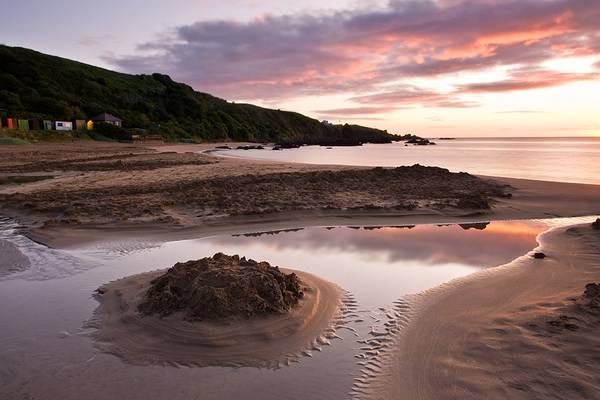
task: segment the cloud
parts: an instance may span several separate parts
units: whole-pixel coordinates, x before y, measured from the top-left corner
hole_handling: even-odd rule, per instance
[[[503,66],[538,65],[546,61],[559,58],[600,54],[600,2],[588,0],[464,0],[391,0],[386,7],[379,9],[359,9],[316,15],[261,16],[245,22],[231,21],[204,21],[178,27],[156,40],[141,45],[137,54],[119,57],[109,56],[107,60],[126,72],[164,72],[195,87],[231,99],[254,99],[269,100],[310,95],[355,93],[355,100],[364,105],[370,100],[377,104],[420,105],[442,107],[470,107],[474,104],[435,93],[409,94],[392,90],[386,86],[417,77],[429,77]],[[533,89],[552,85],[553,80],[523,80],[462,86],[462,91],[485,92]],[[558,84],[589,78],[583,75],[558,76]]]
[[[314,113],[321,115],[351,116],[361,116],[373,114],[382,114],[395,111],[399,109],[399,107],[349,107],[347,108],[341,108],[322,110],[315,110]]]
[[[443,108],[465,108],[476,107],[480,104],[462,100],[453,93],[445,94],[427,90],[414,86],[406,85],[391,91],[380,92],[373,94],[358,96],[351,98],[352,101],[365,104],[393,105],[416,106]]]
[[[471,93],[504,92],[518,91],[543,88],[557,86],[573,82],[592,80],[600,79],[600,73],[566,73],[537,69],[525,69],[512,74],[508,79],[499,81],[479,83],[474,83],[461,86],[459,90]]]
[[[499,111],[495,112],[497,114],[545,114],[549,113],[545,111],[533,110],[507,110],[503,111]]]
[[[85,36],[78,40],[75,44],[86,47],[99,47],[107,42],[114,42],[115,37],[111,35],[102,35],[98,36]]]
[[[503,264],[530,250],[536,244],[536,236],[542,228],[529,226],[521,222],[492,223],[484,230],[466,230],[457,225],[445,226],[420,225],[413,229],[399,228],[387,228],[371,230],[359,230],[344,228],[336,228],[334,232],[323,229],[307,229],[295,232],[285,232],[275,235],[262,236],[258,242],[274,250],[292,249],[310,252],[347,253],[358,253],[365,257],[374,257],[387,256],[390,261],[417,261],[423,265],[450,263],[466,264],[483,268]],[[248,243],[258,243],[255,237],[219,237],[214,241],[224,247]]]

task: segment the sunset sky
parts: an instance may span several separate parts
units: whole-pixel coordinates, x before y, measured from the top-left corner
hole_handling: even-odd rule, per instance
[[[600,0],[437,0],[394,1],[314,0],[295,2],[268,0],[161,0],[131,1],[20,0],[1,8],[0,42],[13,46],[21,46],[129,73],[163,72],[202,91],[231,100],[306,113],[316,118],[375,126],[396,133],[409,132],[429,136],[600,136]]]

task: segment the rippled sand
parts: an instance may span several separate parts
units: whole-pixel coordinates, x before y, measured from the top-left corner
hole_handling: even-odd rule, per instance
[[[87,325],[98,329],[91,335],[95,338],[97,347],[103,351],[116,355],[128,362],[141,365],[160,364],[207,366],[275,366],[279,363],[290,363],[310,351],[329,344],[329,340],[335,336],[335,317],[341,312],[343,291],[333,284],[305,272],[282,270],[297,273],[306,289],[304,299],[286,315],[248,319],[229,319],[217,322],[205,321],[185,321],[181,313],[162,318],[155,316],[142,316],[137,311],[137,306],[143,299],[151,281],[165,271],[156,271],[128,277],[108,284],[102,287],[97,297],[100,303],[95,316]]]
[[[432,399],[453,398],[468,399],[545,398],[585,399],[600,398],[597,371],[600,365],[598,328],[600,324],[597,314],[582,311],[577,302],[587,283],[600,281],[600,233],[586,224],[549,231],[541,236],[539,250],[548,256],[543,260],[536,260],[530,255],[524,256],[503,267],[476,273],[411,298],[405,314],[395,322],[396,335],[393,344],[387,345],[384,352],[375,359],[357,389],[357,398],[399,398]],[[405,307],[399,302],[396,307]]]

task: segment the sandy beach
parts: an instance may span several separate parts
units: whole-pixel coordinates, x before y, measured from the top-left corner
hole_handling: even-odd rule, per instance
[[[93,318],[86,325],[97,330],[92,335],[99,350],[115,355],[132,364],[141,365],[227,366],[234,367],[250,366],[275,368],[281,365],[287,365],[329,343],[335,335],[336,317],[341,315],[343,291],[335,285],[308,273],[282,269],[286,273],[297,273],[306,289],[304,298],[300,304],[288,313],[280,316],[273,316],[250,319],[232,319],[198,322],[186,320],[178,314],[163,318],[159,316],[141,316],[136,309],[142,301],[151,281],[165,272],[156,271],[129,277],[105,285],[99,290],[103,293],[98,295],[100,305]]]
[[[146,238],[161,241],[315,226],[376,226],[486,222],[500,220],[587,216],[600,214],[600,186],[471,175],[426,167],[372,168],[295,164],[216,157],[209,152],[218,145],[157,146],[76,143],[72,144],[0,148],[0,203],[5,214],[18,219],[26,236],[53,247],[67,248],[97,241]],[[385,352],[365,364],[366,374],[352,392],[356,398],[438,399],[443,398],[592,398],[600,394],[594,373],[600,362],[593,350],[597,345],[598,317],[578,307],[586,284],[600,281],[599,234],[588,226],[556,229],[541,236],[539,250],[549,257],[536,261],[528,254],[501,268],[486,270],[399,301],[397,329],[388,329]],[[314,289],[300,307],[284,317],[224,325],[205,324],[200,326],[170,318],[142,318],[134,311],[149,282],[160,272],[148,272],[111,282],[104,287],[99,308],[88,324],[98,349],[135,365],[240,366],[275,366],[287,364],[328,342],[341,293],[339,289],[314,275],[298,273],[306,284]],[[4,274],[12,268],[27,268],[26,261],[10,243],[0,242],[10,261],[0,265]],[[203,331],[201,338],[189,333]]]
[[[0,185],[0,203],[4,213],[15,217],[27,227],[27,236],[51,246],[62,247],[116,235],[139,235],[178,239],[221,233],[284,229],[292,224],[296,227],[335,224],[389,225],[396,224],[471,222],[495,220],[579,216],[600,213],[600,188],[594,185],[572,184],[454,174],[441,169],[419,167],[395,169],[382,169],[282,163],[213,156],[204,152],[216,148],[219,144],[154,146],[91,143],[76,144],[41,144],[34,147],[3,146],[0,150],[0,173],[7,183]]]
[[[600,358],[596,350],[600,344],[597,332],[600,322],[600,310],[597,297],[595,305],[590,307],[582,296],[587,284],[600,281],[600,232],[587,224],[547,231],[539,237],[540,245],[535,251],[545,253],[548,257],[540,261],[527,254],[505,266],[477,273],[413,297],[413,317],[401,330],[383,363],[385,372],[377,376],[361,394],[361,398],[439,399],[444,398],[477,399],[591,399],[600,396],[596,372],[600,364]]]

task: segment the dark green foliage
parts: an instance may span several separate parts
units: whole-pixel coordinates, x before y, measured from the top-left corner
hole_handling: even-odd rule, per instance
[[[63,119],[90,118],[102,112],[107,112],[123,119],[125,128],[141,128],[150,135],[159,134],[168,139],[271,141],[282,143],[335,144],[357,144],[361,142],[388,142],[396,137],[380,130],[352,125],[325,125],[316,120],[297,113],[267,109],[247,104],[233,104],[205,93],[195,92],[190,86],[174,82],[169,76],[160,74],[144,75],[131,75],[119,73],[61,58],[47,55],[27,49],[0,45],[0,108],[7,108],[12,116],[25,118],[38,117],[53,119]]]
[[[124,128],[107,123],[100,122],[94,124],[94,132],[104,137],[120,141],[128,141],[132,140],[131,133],[124,129]]]

